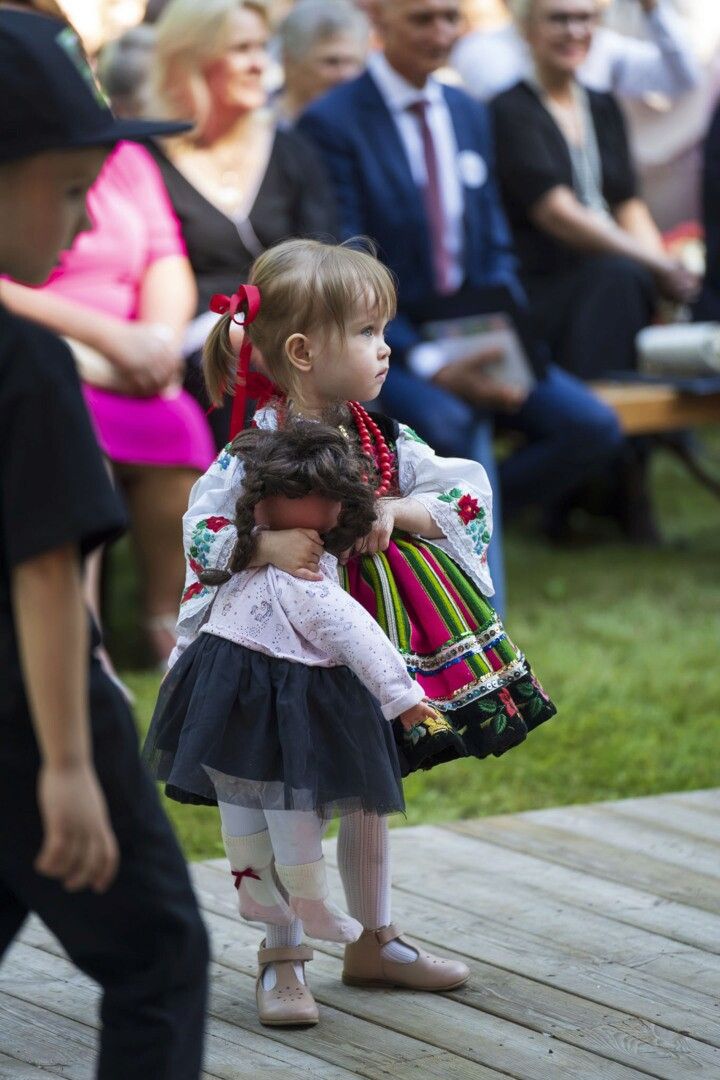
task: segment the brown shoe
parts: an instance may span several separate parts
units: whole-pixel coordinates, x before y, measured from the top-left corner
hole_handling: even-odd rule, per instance
[[[470,976],[470,970],[464,963],[435,956],[404,940],[394,925],[390,924],[377,930],[365,930],[359,939],[345,948],[342,979],[345,984],[368,987],[395,987],[436,992],[455,989],[465,984]],[[417,951],[419,957],[412,963],[402,963],[387,959],[380,954],[382,947],[396,938]]]
[[[256,996],[259,1019],[264,1026],[281,1026],[316,1025],[319,1020],[319,1012],[311,991],[307,985],[300,982],[292,964],[299,962],[303,964],[312,958],[314,951],[307,946],[266,948],[263,943],[258,953],[259,970],[256,985]],[[271,963],[275,965],[276,983],[272,990],[265,990],[262,985],[262,974],[265,966]]]

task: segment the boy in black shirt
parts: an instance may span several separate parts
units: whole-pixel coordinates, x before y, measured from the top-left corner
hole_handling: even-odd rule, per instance
[[[103,986],[99,1078],[193,1080],[199,1075],[206,986],[207,942],[182,858],[151,784],[139,764],[135,729],[124,700],[91,655],[99,640],[83,606],[81,556],[121,532],[124,517],[99,456],[70,353],[54,335],[0,309],[0,774],[0,815],[4,835],[0,847],[0,956],[31,911],[36,912],[60,940],[73,960]],[[0,14],[0,271],[31,285],[46,279],[58,255],[86,227],[85,197],[110,147],[120,139],[178,131],[178,125],[115,121],[96,86],[73,31],[55,19],[5,9]]]

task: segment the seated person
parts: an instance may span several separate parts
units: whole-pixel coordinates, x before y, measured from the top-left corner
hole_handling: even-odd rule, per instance
[[[673,100],[695,88],[700,78],[700,72],[692,51],[684,22],[674,13],[667,0],[634,0],[633,5],[644,13],[648,40],[643,40],[607,27],[599,27],[593,39],[592,45],[579,70],[578,77],[583,85],[597,91],[612,92],[625,99],[636,100],[650,93],[658,93]],[[523,34],[512,20],[491,32],[479,30],[469,33],[460,40],[452,55],[452,62],[470,93],[484,101],[488,101],[532,73],[532,57]],[[523,0],[518,4],[510,0],[500,1],[521,14],[529,8],[530,0]]]
[[[490,433],[493,417],[522,433],[525,441],[502,462],[499,472],[504,512],[512,513],[539,501],[548,506],[610,458],[622,440],[615,416],[576,380],[545,360],[540,347],[529,350],[536,381],[530,392],[490,383],[479,355],[474,364],[452,364],[422,378],[405,365],[422,339],[422,323],[488,311],[489,293],[504,292],[514,313],[526,305],[496,187],[489,123],[485,110],[462,91],[442,85],[431,76],[445,63],[460,31],[460,2],[448,0],[440,10],[433,0],[385,0],[377,6],[377,27],[383,39],[383,50],[371,55],[367,73],[316,101],[299,120],[299,130],[318,144],[334,183],[340,209],[342,238],[370,235],[399,281],[399,315],[387,330],[394,360],[382,395],[389,412],[409,423],[444,456],[476,457],[491,471],[493,466],[490,439],[482,447],[475,435],[482,429]]]
[[[280,125],[290,126],[311,102],[337,85],[359,75],[364,66],[369,42],[369,25],[364,15],[348,0],[303,0],[290,13],[277,30],[285,78],[284,85],[274,100]]]
[[[215,0],[211,13],[195,0],[170,0],[156,25],[156,50],[153,68],[153,90],[167,115],[191,119],[195,126],[186,137],[148,146],[163,176],[175,212],[178,216],[198,290],[196,313],[182,344],[187,361],[186,387],[208,408],[200,371],[201,348],[217,317],[207,310],[211,296],[217,292],[229,293],[246,277],[256,256],[288,237],[315,236],[326,239],[335,234],[336,226],[332,192],[316,150],[294,131],[280,130],[267,102],[265,83],[269,60],[267,44],[270,30],[265,6],[258,0]],[[227,403],[209,416],[218,449],[227,442],[230,409]]]
[[[695,318],[699,320],[720,321],[720,102],[714,113],[704,147],[703,178],[703,222],[705,231],[706,251],[706,268],[702,292],[694,310]]]
[[[638,192],[622,115],[613,95],[587,90],[578,82],[578,70],[590,52],[598,14],[597,0],[532,0],[517,4],[523,13],[520,24],[534,60],[534,74],[492,101],[499,184],[521,262],[521,277],[528,294],[537,332],[549,343],[557,363],[583,379],[593,379],[613,370],[633,370],[636,361],[635,337],[652,319],[660,296],[683,303],[692,299],[697,289],[697,278],[664,251],[661,236]]]

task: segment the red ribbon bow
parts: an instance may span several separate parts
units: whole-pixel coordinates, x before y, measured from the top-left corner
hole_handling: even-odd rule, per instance
[[[249,867],[248,867],[242,871],[231,871],[232,875],[235,880],[234,883],[236,889],[239,891],[243,877],[247,877],[256,880],[261,880],[259,876]]]
[[[249,371],[252,351],[252,343],[246,333],[239,353],[229,436],[231,441],[244,427],[247,398],[255,400],[259,409],[273,397],[281,394],[279,387],[262,374]],[[210,301],[210,310],[221,315],[229,315],[234,323],[246,327],[254,321],[260,309],[261,303],[260,291],[256,286],[242,284],[232,296],[222,294],[214,294]],[[242,317],[237,318],[239,311]]]

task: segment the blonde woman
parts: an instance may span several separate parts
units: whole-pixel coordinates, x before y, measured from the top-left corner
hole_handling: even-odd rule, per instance
[[[277,130],[272,112],[267,107],[264,81],[268,65],[267,45],[269,28],[265,5],[255,0],[171,0],[156,25],[155,102],[168,117],[190,117],[196,126],[187,137],[153,150],[181,225],[198,288],[198,314],[185,341],[191,375],[199,371],[199,352],[214,318],[206,318],[211,295],[217,292],[231,294],[259,254],[284,239],[295,237],[331,238],[335,230],[334,198],[314,149],[297,132]],[[211,415],[218,446],[226,441],[228,418],[225,409]],[[201,380],[188,386],[202,398]]]

